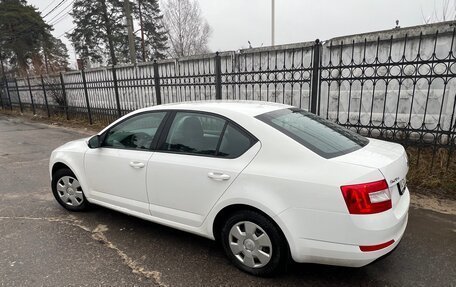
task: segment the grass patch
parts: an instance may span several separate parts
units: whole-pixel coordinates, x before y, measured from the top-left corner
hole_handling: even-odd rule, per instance
[[[83,129],[94,133],[97,133],[109,124],[111,122],[98,121],[94,120],[92,125],[88,124],[87,116],[81,115],[76,114],[71,116],[69,120],[67,120],[65,114],[57,113],[51,114],[51,118],[48,118],[46,113],[42,111],[38,111],[34,116],[32,112],[25,111],[22,113],[18,110],[7,110],[5,109],[0,111],[2,114],[14,117],[19,117],[24,118],[30,121],[35,122],[43,123],[51,125],[68,127],[78,129]]]
[[[451,154],[449,153],[448,149],[440,148],[441,149],[425,148],[420,149],[413,147],[407,147],[407,153],[409,157],[410,167],[407,178],[409,187],[413,192],[428,195],[435,195],[443,198],[456,199],[456,150],[453,150]]]

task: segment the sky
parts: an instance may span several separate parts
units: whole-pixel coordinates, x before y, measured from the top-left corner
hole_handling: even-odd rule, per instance
[[[432,16],[435,10],[441,12],[445,2],[450,1],[452,5],[454,0],[291,0],[275,0],[275,45],[309,41],[317,39],[326,40],[334,37],[394,28],[396,19],[400,21],[400,26],[404,27],[424,24],[424,18]],[[271,45],[271,0],[199,0],[203,16],[208,22],[212,29],[209,47],[212,51],[236,50],[249,47],[248,40],[255,47]],[[53,34],[63,40],[68,46],[71,62],[74,63],[76,57],[73,47],[63,34],[74,27],[71,16],[67,15],[55,24]],[[62,0],[28,0],[28,3],[38,8],[45,15]],[[55,22],[71,9],[71,0],[67,0],[63,5],[44,18],[49,23]],[[450,9],[455,9],[453,5]]]

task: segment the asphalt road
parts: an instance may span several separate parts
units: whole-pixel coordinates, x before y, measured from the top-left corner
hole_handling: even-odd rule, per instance
[[[221,249],[215,242],[102,208],[83,213],[69,213],[54,201],[50,190],[48,171],[48,159],[52,150],[63,143],[87,135],[74,131],[0,116],[0,286],[153,286],[157,285],[170,286],[456,286],[456,216],[411,207],[409,224],[401,244],[391,255],[366,267],[355,269],[309,264],[292,264],[286,274],[272,279],[257,278],[240,272],[225,259]]]

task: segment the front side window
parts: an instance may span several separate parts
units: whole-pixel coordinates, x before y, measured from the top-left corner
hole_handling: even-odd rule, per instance
[[[162,145],[160,149],[166,151],[189,154],[214,156],[226,158],[235,158],[241,155],[246,151],[254,144],[255,140],[230,122],[220,117],[207,114],[191,112],[177,112],[172,123],[165,141]]]
[[[295,108],[288,108],[267,113],[257,116],[257,118],[280,131],[303,145],[319,155],[326,158],[330,158],[346,154],[361,148],[368,144],[368,139],[336,124],[321,118],[311,113]]]
[[[103,143],[103,147],[108,147],[128,149],[147,150],[151,149],[151,144],[162,121],[165,116],[166,112],[155,112],[151,113],[145,113],[134,116],[124,121],[110,129],[107,134]]]

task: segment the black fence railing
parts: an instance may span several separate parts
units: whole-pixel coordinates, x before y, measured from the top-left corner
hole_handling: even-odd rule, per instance
[[[94,69],[33,77],[4,79],[0,84],[0,104],[3,109],[17,109],[42,114],[49,117],[59,114],[67,119],[85,117],[91,125],[94,121],[107,123],[135,109],[160,104],[185,101],[225,99],[230,100],[253,100],[278,102],[299,107],[317,114],[364,135],[399,142],[408,147],[430,150],[432,155],[430,159],[432,167],[436,155],[444,151],[447,167],[450,162],[456,142],[455,108],[456,83],[455,22],[436,24],[333,39],[322,43],[318,41],[288,45],[250,49],[148,63]]]

